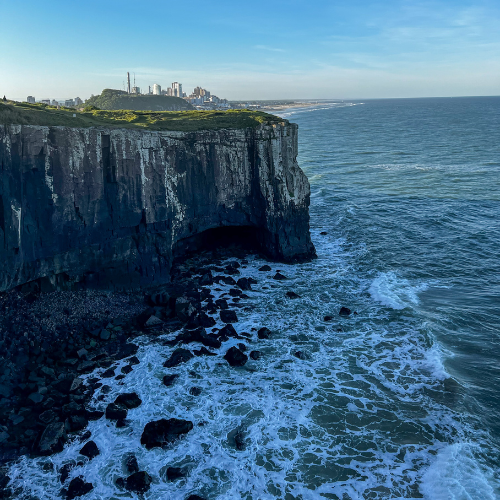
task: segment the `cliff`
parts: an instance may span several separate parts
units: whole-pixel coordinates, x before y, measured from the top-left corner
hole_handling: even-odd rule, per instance
[[[232,233],[247,237],[272,259],[287,261],[309,259],[315,254],[309,232],[309,183],[296,162],[298,126],[284,122],[280,124],[264,124],[251,128],[185,132],[140,130],[97,127],[86,128],[28,125],[0,125],[0,291],[36,280],[44,287],[72,288],[80,285],[120,289],[168,281],[173,259],[184,252],[231,235],[231,231],[216,228],[243,228]]]

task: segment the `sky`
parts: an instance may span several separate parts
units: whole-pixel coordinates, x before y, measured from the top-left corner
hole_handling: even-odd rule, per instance
[[[60,0],[0,0],[0,94],[16,100],[25,100],[29,94],[39,99],[87,98],[105,88],[123,89],[127,71],[135,75],[137,85],[144,89],[158,82],[163,88],[178,80],[189,95],[195,86],[203,86],[219,97],[235,100],[266,99],[351,99],[488,95],[500,95],[500,0],[411,1],[407,0],[253,0],[249,2],[222,0],[159,1],[93,0],[68,2]]]

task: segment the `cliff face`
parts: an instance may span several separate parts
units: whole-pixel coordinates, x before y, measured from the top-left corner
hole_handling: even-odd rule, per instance
[[[0,291],[35,280],[64,288],[82,282],[89,286],[124,288],[168,281],[173,258],[191,246],[195,236],[207,230],[227,226],[242,226],[270,258],[288,261],[307,259],[315,255],[309,232],[309,183],[296,163],[298,126],[291,124],[263,125],[258,128],[192,132],[162,132],[118,129],[27,126],[0,126]]]

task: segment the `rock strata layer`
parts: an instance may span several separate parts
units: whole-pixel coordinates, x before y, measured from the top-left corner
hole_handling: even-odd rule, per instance
[[[270,258],[285,261],[306,260],[316,255],[309,234],[309,183],[296,162],[298,126],[285,123],[246,129],[188,132],[165,132],[116,129],[0,125],[0,292],[33,281],[43,290],[86,287],[124,289],[169,281],[172,264],[175,257],[228,238],[237,237],[255,245]]]

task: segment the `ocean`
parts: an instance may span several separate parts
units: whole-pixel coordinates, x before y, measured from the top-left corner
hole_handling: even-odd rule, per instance
[[[240,268],[241,274],[258,280],[238,314],[237,332],[251,332],[265,325],[274,332],[272,338],[247,344],[264,355],[236,370],[218,357],[198,357],[170,371],[161,366],[174,348],[140,339],[139,364],[124,380],[109,379],[110,393],[94,395],[94,408],[100,408],[121,392],[138,392],[143,405],[129,412],[129,426],[118,428],[104,418],[88,425],[101,454],[89,462],[77,454],[83,444],[71,442],[62,452],[48,458],[22,458],[9,472],[21,498],[57,499],[62,486],[56,470],[72,460],[83,462],[70,471],[70,477],[82,476],[95,487],[84,499],[114,499],[134,497],[114,484],[123,474],[121,457],[130,451],[137,455],[140,470],[147,470],[154,480],[144,499],[183,499],[194,493],[208,499],[285,500],[425,498],[431,500],[491,500],[500,496],[500,97],[408,99],[327,102],[282,113],[282,117],[299,124],[299,162],[311,184],[311,232],[318,256],[313,262],[294,265],[270,263],[273,272],[257,271],[266,262],[254,255]],[[195,428],[171,448],[147,450],[139,443],[145,423],[165,416],[192,420]],[[167,481],[166,467],[184,467],[189,473],[178,481]],[[161,377],[170,372],[180,374],[174,386],[164,387]],[[230,289],[227,285],[211,286],[216,299]],[[277,269],[289,279],[278,282],[272,278]],[[341,306],[352,309],[350,317],[338,316]],[[242,446],[234,447],[234,435],[242,435]],[[299,298],[287,299],[286,291],[295,291]],[[189,392],[194,385],[202,391],[198,397]],[[231,339],[222,350],[242,341]]]

